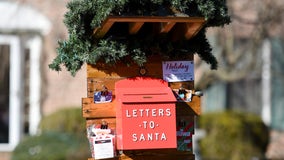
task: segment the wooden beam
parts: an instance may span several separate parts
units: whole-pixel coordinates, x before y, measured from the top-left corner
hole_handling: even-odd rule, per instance
[[[177,22],[205,22],[205,19],[202,17],[174,17],[150,16],[109,16],[107,19],[107,21],[112,22]]]
[[[202,28],[206,21],[203,17],[172,17],[152,16],[109,16],[102,24],[100,28],[95,28],[93,32],[96,39],[97,38],[103,38],[107,33],[113,25],[115,23],[129,23],[129,34],[136,34],[142,27],[144,23],[160,23],[160,28],[158,33],[167,33],[171,31],[177,23],[185,25],[185,28],[183,28],[184,36],[187,39],[189,39],[198,33],[198,31]],[[175,36],[175,38],[182,37],[179,33],[179,36]],[[182,31],[177,31],[180,32]]]
[[[129,34],[133,35],[134,34],[135,34],[140,30],[144,23],[145,22],[130,22],[129,25]]]
[[[162,22],[160,26],[161,28],[160,29],[160,33],[168,33],[173,27],[176,23],[177,22]]]
[[[203,23],[200,23],[197,22],[193,23],[186,23],[186,32],[184,33],[184,37],[187,39],[189,39],[195,36],[200,30],[203,26]]]
[[[94,29],[94,35],[96,38],[100,38],[104,37],[106,33],[107,33],[114,23],[113,21],[105,21],[105,23],[103,23],[103,24],[100,28]]]

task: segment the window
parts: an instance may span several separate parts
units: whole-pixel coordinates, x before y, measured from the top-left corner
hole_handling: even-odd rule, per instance
[[[10,67],[10,62],[9,45],[1,45],[0,43],[0,57],[1,61],[0,66],[0,143],[8,143],[9,141],[9,87]]]
[[[24,54],[22,54],[22,46],[21,48],[20,38],[16,36],[0,35],[0,53],[1,59],[0,57],[1,64],[0,70],[1,68],[0,79],[1,84],[0,87],[1,88],[0,95],[0,116],[1,118],[0,123],[4,123],[0,125],[3,129],[1,127],[1,133],[0,151],[9,151],[13,150],[15,146],[19,143],[22,132],[22,113],[21,109],[23,108],[23,97],[24,93],[22,88],[23,88],[22,80],[23,78],[23,69],[22,65],[24,64]]]

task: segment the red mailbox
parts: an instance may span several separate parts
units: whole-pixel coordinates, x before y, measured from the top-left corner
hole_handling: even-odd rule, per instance
[[[176,129],[176,114],[175,105],[176,99],[171,89],[166,81],[159,79],[140,77],[130,78],[118,81],[115,85],[115,89],[117,104],[116,113],[117,149],[122,150],[145,149],[172,148],[176,148],[177,144]]]

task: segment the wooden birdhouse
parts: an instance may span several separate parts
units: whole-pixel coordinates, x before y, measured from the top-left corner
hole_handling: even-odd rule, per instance
[[[175,1],[157,1],[153,0],[141,1],[122,1],[75,1],[71,1],[68,6],[70,10],[65,16],[69,34],[69,41],[59,42],[58,55],[49,67],[59,72],[61,63],[74,75],[81,67],[83,63],[87,63],[87,97],[82,98],[82,115],[86,120],[87,136],[90,142],[92,157],[88,159],[113,159],[136,160],[144,159],[183,160],[195,159],[192,148],[192,136],[194,136],[194,126],[195,116],[201,115],[200,96],[194,89],[194,63],[193,54],[197,53],[204,61],[210,64],[212,69],[217,69],[217,61],[211,52],[212,50],[206,38],[206,27],[219,26],[230,23],[230,18],[227,14],[227,8],[225,3],[218,0],[209,0],[204,4],[198,1],[189,1],[182,3]]]
[[[194,68],[193,55],[189,55],[187,59],[177,59],[173,60],[157,55],[147,56],[147,62],[142,66],[135,64],[127,65],[120,61],[114,66],[110,66],[104,63],[98,63],[95,65],[88,64],[87,69],[87,74],[88,88],[87,93],[88,97],[82,99],[82,108],[83,116],[87,122],[87,127],[94,124],[99,125],[103,122],[107,122],[108,128],[114,131],[115,140],[114,142],[116,153],[113,158],[130,159],[139,159],[147,157],[151,155],[153,160],[155,156],[159,155],[156,159],[186,159],[194,159],[192,148],[192,137],[194,133],[194,117],[200,114],[200,97],[194,95]],[[112,27],[125,26],[119,30],[127,30],[127,34],[135,35],[141,30],[147,30],[143,27],[151,28],[150,34],[171,34],[172,40],[176,41],[180,39],[189,39],[195,35],[201,29],[205,22],[204,18],[150,17],[113,17],[109,16],[104,22],[100,28],[94,28],[94,35],[97,37],[102,37],[112,30]],[[98,92],[102,92],[105,86],[112,94],[112,100],[107,102],[95,102],[94,97]]]

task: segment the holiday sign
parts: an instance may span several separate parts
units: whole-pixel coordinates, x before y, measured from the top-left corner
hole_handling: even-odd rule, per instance
[[[194,65],[193,61],[164,61],[162,67],[163,65],[163,79],[168,82],[172,82],[189,81],[193,81],[194,79]]]

